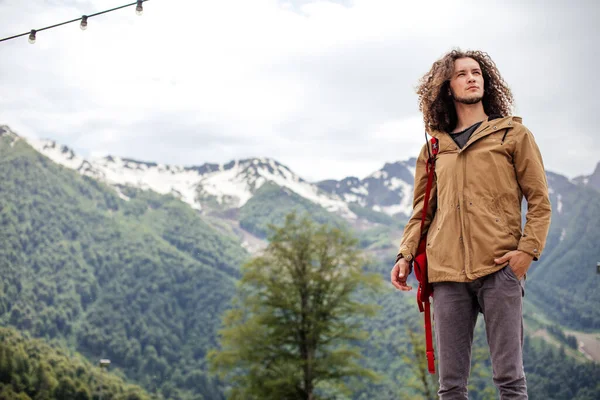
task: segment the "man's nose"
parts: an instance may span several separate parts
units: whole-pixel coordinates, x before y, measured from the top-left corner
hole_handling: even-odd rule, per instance
[[[468,80],[469,84],[471,82],[475,82],[475,75],[471,74],[469,74],[468,76]]]

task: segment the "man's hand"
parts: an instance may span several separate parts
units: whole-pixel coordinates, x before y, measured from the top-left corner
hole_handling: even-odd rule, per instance
[[[526,273],[533,259],[531,255],[518,250],[514,250],[507,253],[502,257],[494,260],[497,264],[503,264],[509,261],[509,266],[513,271],[518,279],[522,279]]]
[[[394,266],[391,272],[391,281],[394,286],[398,289],[404,291],[408,291],[412,290],[412,287],[407,285],[406,281],[410,270],[408,262],[402,257]]]

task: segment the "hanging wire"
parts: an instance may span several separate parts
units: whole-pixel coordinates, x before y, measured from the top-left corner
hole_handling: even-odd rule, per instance
[[[0,39],[0,42],[2,42],[21,37],[25,36],[29,36],[29,41],[34,44],[36,37],[36,33],[68,24],[79,21],[85,21],[85,25],[81,25],[87,27],[87,20],[92,17],[111,12],[127,7],[136,6],[136,14],[141,15],[143,8],[142,4],[150,0],[138,0],[132,3],[117,7],[107,10],[95,13],[95,14],[84,15],[81,17],[60,23],[46,27],[38,29],[33,29],[25,33],[20,34]]]

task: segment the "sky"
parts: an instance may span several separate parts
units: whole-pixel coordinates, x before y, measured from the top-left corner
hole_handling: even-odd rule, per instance
[[[504,1],[290,0],[153,0],[144,3],[144,14],[138,17],[132,7],[88,19],[88,29],[82,32],[76,23],[38,33],[34,46],[24,37],[0,43],[0,125],[7,125],[24,137],[53,139],[85,157],[111,155],[167,164],[192,166],[253,157],[272,157],[308,181],[352,177],[364,178],[388,162],[402,161],[417,155],[426,138],[415,91],[418,81],[438,58],[454,48],[483,50],[491,56],[515,95],[515,113],[533,133],[542,153],[547,170],[571,177],[591,174],[600,159],[596,122],[600,81],[597,77],[600,1]],[[0,39],[126,4],[131,0],[0,0]]]

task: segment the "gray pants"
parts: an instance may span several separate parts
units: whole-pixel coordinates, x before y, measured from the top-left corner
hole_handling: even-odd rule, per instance
[[[439,396],[441,400],[468,399],[467,384],[470,371],[472,341],[478,313],[483,312],[493,371],[493,380],[500,393],[501,400],[528,399],[523,363],[523,332],[522,299],[524,292],[524,280],[519,281],[508,265],[497,272],[468,283],[446,282],[434,283],[433,307],[434,311],[434,324],[437,346],[437,355],[439,374]]]

